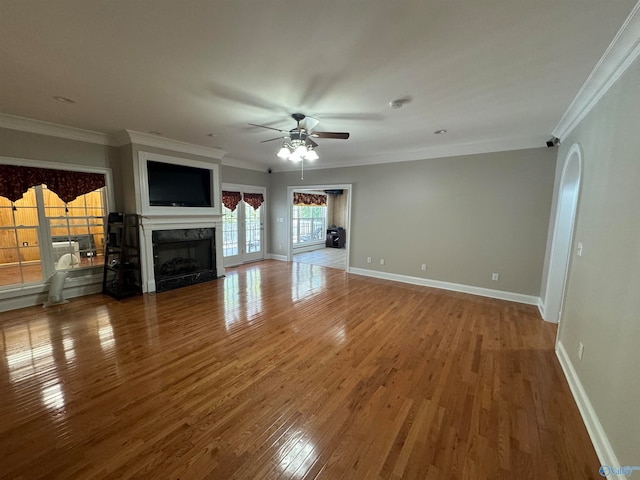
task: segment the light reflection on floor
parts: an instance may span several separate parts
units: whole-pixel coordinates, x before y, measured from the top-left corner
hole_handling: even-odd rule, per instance
[[[291,294],[292,300],[295,302],[305,299],[326,287],[326,274],[324,267],[308,264],[292,262]]]
[[[41,392],[42,400],[44,406],[49,409],[54,410],[62,409],[65,405],[65,398],[60,384],[55,384],[48,387],[44,387]]]
[[[102,318],[98,320],[98,335],[101,347],[105,352],[113,349],[115,344],[113,329],[109,319],[107,318]]]
[[[64,381],[77,366],[79,361],[77,347],[74,338],[74,328],[83,324],[82,320],[75,324],[73,319],[60,316],[53,311],[51,318],[5,326],[0,337],[0,362],[6,363],[6,370],[0,363],[0,374],[4,373],[6,377],[0,379],[15,387],[14,393],[24,398],[25,405],[34,401],[49,411],[60,411],[65,405]],[[115,336],[107,308],[101,307],[96,310],[97,316],[95,323],[94,337],[100,345],[105,359],[114,360],[113,350],[116,344]],[[84,348],[91,348],[88,344]]]
[[[317,458],[314,445],[305,433],[306,432],[300,430],[293,433],[283,444],[278,450],[277,455],[280,469],[284,478],[303,478],[304,476],[313,465]]]
[[[224,280],[224,300],[225,324],[227,331],[245,322],[251,323],[252,320],[263,312],[263,298],[261,273],[259,269],[248,269],[239,273],[235,271],[229,271]]]
[[[4,331],[4,352],[11,382],[19,382],[30,377],[39,371],[48,368],[54,363],[53,350],[49,335],[48,322],[40,321],[29,324],[11,327]]]

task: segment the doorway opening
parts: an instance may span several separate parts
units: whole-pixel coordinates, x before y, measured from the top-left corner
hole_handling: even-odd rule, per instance
[[[352,190],[350,184],[288,187],[289,216],[288,239],[288,261],[307,264],[323,266],[348,271],[349,261],[351,223],[351,194]]]
[[[554,231],[551,250],[549,269],[545,294],[544,320],[553,323],[557,323],[561,321],[562,310],[571,255],[573,238],[580,186],[582,162],[582,153],[579,144],[574,144],[569,150],[562,173],[557,205]]]

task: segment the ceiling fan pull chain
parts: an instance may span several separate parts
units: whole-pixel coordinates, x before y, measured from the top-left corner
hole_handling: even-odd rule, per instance
[[[301,180],[305,179],[304,178],[304,158],[302,158],[301,161]]]

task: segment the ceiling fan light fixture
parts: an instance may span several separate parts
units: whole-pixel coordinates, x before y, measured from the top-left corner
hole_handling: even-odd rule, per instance
[[[307,146],[304,144],[299,144],[295,149],[294,153],[299,157],[304,157],[307,153]]]
[[[291,152],[287,146],[285,145],[284,144],[277,154],[278,157],[283,159],[287,159],[291,156]]]
[[[304,160],[311,161],[318,160],[319,157],[315,150],[318,146],[311,138],[343,139],[349,139],[349,132],[325,132],[311,131],[319,122],[318,120],[300,113],[295,113],[290,116],[296,121],[296,127],[288,131],[264,125],[250,123],[249,125],[278,131],[282,136],[259,142],[264,143],[284,138],[282,146],[277,153],[276,156],[280,158],[301,164],[302,176],[302,180],[304,177]],[[405,97],[398,100],[402,105],[411,101],[411,97]],[[301,122],[305,120],[307,117],[307,122],[301,126]]]
[[[313,149],[309,149],[303,158],[309,161],[317,160],[319,157],[317,153]]]

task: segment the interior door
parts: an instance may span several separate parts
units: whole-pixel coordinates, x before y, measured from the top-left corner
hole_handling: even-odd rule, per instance
[[[266,207],[264,203],[252,201],[248,203],[246,194],[259,194],[264,200],[266,193],[266,189],[259,187],[228,184],[223,184],[223,191],[238,192],[242,199],[237,203],[236,208],[232,210],[225,205],[222,206],[223,220],[223,263],[225,267],[233,266],[252,261],[264,259],[265,244],[264,239],[264,212]]]

